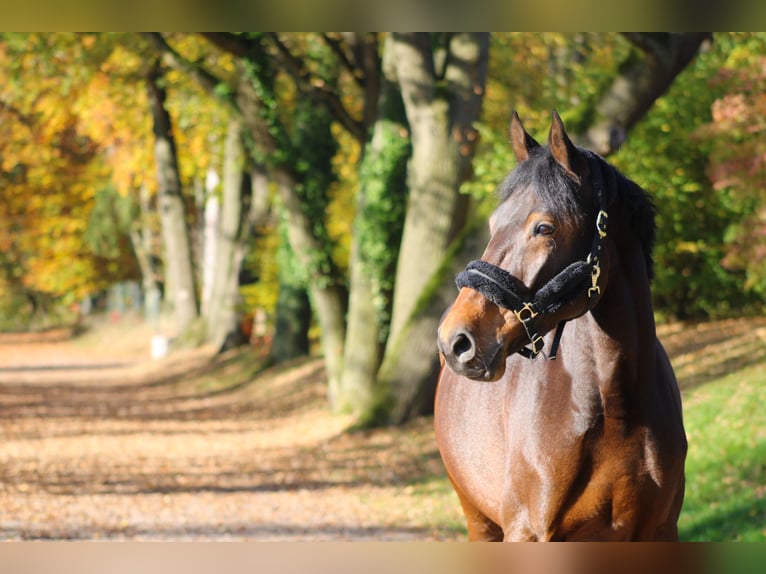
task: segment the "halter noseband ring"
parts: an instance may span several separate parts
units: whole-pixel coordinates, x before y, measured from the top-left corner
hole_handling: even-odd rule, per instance
[[[600,257],[607,234],[608,213],[605,208],[607,203],[603,187],[603,180],[597,158],[591,158],[594,194],[598,211],[595,225],[596,231],[591,249],[586,259],[572,263],[547,282],[528,299],[523,298],[519,293],[520,280],[501,268],[485,261],[477,260],[470,262],[456,278],[457,288],[469,287],[479,292],[498,306],[512,311],[524,328],[530,344],[516,351],[526,358],[533,359],[542,351],[544,344],[543,337],[537,333],[535,319],[541,315],[552,314],[573,300],[581,291],[586,290],[590,309],[594,298],[601,293],[599,282],[601,274]],[[556,358],[560,341],[566,321],[561,321],[557,327],[548,357],[551,361]]]

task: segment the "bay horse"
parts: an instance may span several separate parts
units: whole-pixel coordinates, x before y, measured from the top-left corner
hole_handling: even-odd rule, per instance
[[[541,146],[526,131],[514,111],[509,132],[517,165],[499,188],[501,202],[489,219],[490,239],[480,260],[471,262],[456,278],[459,294],[440,322],[437,339],[442,365],[435,397],[435,429],[438,448],[466,518],[469,541],[678,540],[677,522],[684,496],[684,466],[687,444],[683,426],[680,393],[669,359],[656,335],[650,289],[653,267],[652,251],[655,235],[655,207],[646,192],[594,152],[574,145],[554,110],[547,145]]]

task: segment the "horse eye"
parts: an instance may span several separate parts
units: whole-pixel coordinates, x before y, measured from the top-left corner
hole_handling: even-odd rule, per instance
[[[556,229],[553,225],[545,223],[539,223],[535,229],[535,234],[538,235],[546,235],[544,236],[552,235]]]

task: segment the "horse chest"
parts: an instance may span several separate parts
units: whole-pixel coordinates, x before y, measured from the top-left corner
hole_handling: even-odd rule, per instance
[[[539,436],[533,441],[527,439],[508,455],[507,478],[502,496],[503,504],[494,520],[501,525],[508,539],[523,540],[607,539],[622,536],[622,528],[630,528],[634,522],[635,509],[632,504],[638,497],[633,495],[643,488],[635,468],[641,467],[640,444],[622,444],[622,454],[617,456],[617,450],[607,445],[611,442],[602,419],[585,432],[580,434],[562,432],[555,440]]]
[[[533,381],[520,372],[504,381],[488,385],[469,382],[448,375],[441,381],[436,404],[437,438],[445,465],[454,483],[471,498],[471,503],[499,524],[503,522],[502,516],[530,506],[534,499],[550,498],[554,490],[566,491],[571,486],[589,455],[582,444],[598,414],[589,407],[574,405],[571,397],[562,400],[560,392],[550,394],[548,385]],[[554,382],[559,391],[570,384],[566,379]]]

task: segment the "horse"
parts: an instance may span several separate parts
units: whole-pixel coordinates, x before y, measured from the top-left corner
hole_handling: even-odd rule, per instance
[[[489,240],[481,259],[469,263],[456,279],[458,296],[442,317],[436,334],[441,366],[434,403],[435,437],[446,471],[463,509],[470,541],[677,541],[677,519],[683,504],[687,442],[683,425],[680,391],[668,357],[656,335],[651,294],[656,209],[647,192],[594,152],[573,144],[558,113],[554,109],[546,146],[527,134],[515,110],[510,123],[511,146],[518,163],[497,189],[501,200],[489,220]]]

